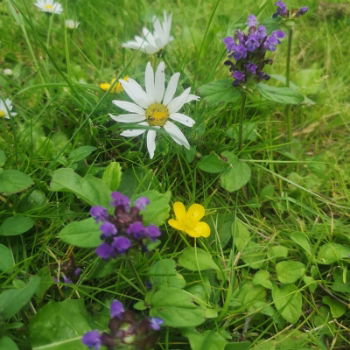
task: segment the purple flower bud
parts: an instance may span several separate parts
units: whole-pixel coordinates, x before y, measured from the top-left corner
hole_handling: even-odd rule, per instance
[[[107,221],[101,225],[100,228],[100,229],[102,233],[101,237],[104,239],[104,238],[112,236],[116,234],[117,232],[117,228],[111,223]]]
[[[247,57],[247,49],[244,45],[240,44],[241,45],[235,45],[233,49],[233,56],[237,61],[243,59]]]
[[[254,51],[258,48],[259,48],[260,44],[258,35],[256,33],[252,33],[248,38],[246,42],[246,47],[249,52],[253,52]]]
[[[232,75],[234,79],[240,82],[244,81],[245,79],[245,74],[239,71],[234,71]]]
[[[99,331],[95,330],[91,331],[90,331],[84,334],[82,338],[82,343],[87,346],[91,349],[95,350],[99,350],[102,344],[101,341],[101,337],[99,333]]]
[[[273,14],[273,17],[281,16],[284,17],[288,15],[288,10],[286,4],[281,0],[280,0],[275,3],[275,6],[277,6],[277,10],[276,13]]]
[[[94,218],[96,222],[102,222],[106,221],[108,217],[108,213],[107,209],[101,206],[92,206],[90,210],[90,215]]]
[[[118,236],[113,239],[112,245],[116,252],[117,251],[119,253],[125,253],[132,245],[131,240],[126,237],[122,236]]]
[[[129,225],[128,229],[125,231],[130,235],[137,239],[143,237],[145,233],[145,228],[142,222],[138,221],[135,222]]]
[[[247,25],[250,27],[256,27],[257,25],[257,21],[256,16],[252,15],[250,15],[248,16]]]
[[[305,6],[300,8],[299,9],[296,14],[296,17],[302,16],[303,15],[307,12],[309,8]]]
[[[256,34],[259,40],[264,40],[267,35],[267,31],[265,26],[261,25],[257,28]]]
[[[112,198],[112,200],[111,205],[117,207],[117,206],[121,206],[124,207],[125,210],[128,210],[130,205],[130,201],[128,197],[119,192],[112,192],[111,196]]]
[[[245,65],[245,66],[248,72],[252,73],[252,74],[256,75],[257,67],[257,65],[253,63],[250,62]]]
[[[161,234],[160,230],[157,226],[153,225],[150,225],[145,227],[145,235],[151,239],[154,240],[160,236]]]
[[[76,268],[73,273],[75,273],[73,274],[77,277],[80,276],[81,272],[82,274],[82,269],[80,268]]]
[[[160,318],[151,317],[149,320],[149,322],[150,326],[153,330],[158,331],[161,329],[161,325],[165,322]]]
[[[123,304],[119,301],[114,299],[110,307],[110,317],[113,318],[121,318],[121,317],[125,311]]]
[[[101,258],[106,260],[114,256],[115,256],[115,252],[114,248],[110,245],[106,243],[103,243],[97,247],[96,250],[96,254]]]
[[[134,206],[140,210],[143,210],[150,202],[150,200],[146,197],[140,197],[138,198],[137,198],[134,205],[136,205]]]
[[[235,44],[236,46],[234,39],[231,37],[227,37],[223,39],[223,41],[225,45],[228,52],[233,51],[234,49]]]

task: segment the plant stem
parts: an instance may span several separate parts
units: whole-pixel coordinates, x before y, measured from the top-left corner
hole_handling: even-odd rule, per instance
[[[246,104],[247,96],[246,92],[243,92],[242,96],[241,105],[239,116],[239,141],[238,150],[241,151],[243,146],[243,123],[244,119],[245,109]]]
[[[290,73],[291,53],[292,47],[293,33],[293,29],[289,27],[288,32],[288,47],[287,51],[286,72],[286,86],[289,87],[290,85]],[[287,131],[288,143],[291,143],[292,137],[292,122],[290,112],[290,106],[288,105],[285,112],[286,118],[286,127]]]
[[[135,267],[132,257],[133,256],[129,256],[127,259],[136,279],[138,282],[141,288],[144,292],[145,293],[147,293],[147,290]]]

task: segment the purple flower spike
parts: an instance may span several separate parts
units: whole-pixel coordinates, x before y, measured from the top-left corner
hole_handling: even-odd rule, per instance
[[[238,81],[244,81],[245,79],[245,74],[239,71],[234,71],[232,76],[234,76],[232,77]]]
[[[282,1],[280,0],[275,3],[275,6],[277,6],[277,10],[273,17],[281,16],[283,17],[288,15],[288,12],[286,4]]]
[[[309,8],[305,6],[303,7],[302,7],[297,11],[296,16],[297,17],[304,15],[308,10]]]
[[[100,229],[102,233],[101,237],[104,238],[112,236],[116,234],[117,232],[116,226],[109,222],[104,222],[100,227]]]
[[[115,252],[114,248],[110,245],[106,243],[103,243],[97,247],[96,250],[96,254],[101,258],[106,260],[114,256],[115,256]]]
[[[257,65],[253,63],[249,63],[251,62],[247,63],[245,67],[246,67],[247,71],[248,71],[253,74],[255,75],[257,72]]]
[[[161,329],[161,325],[165,322],[160,318],[157,318],[153,317],[149,319],[149,323],[151,328],[156,331],[159,331]]]
[[[250,15],[248,16],[247,25],[250,27],[256,27],[257,23],[257,21],[256,16],[252,15]]]
[[[119,301],[117,300],[113,300],[113,301],[110,308],[110,317],[113,318],[121,318],[121,317],[125,311],[123,304]]]
[[[259,48],[260,44],[259,39],[259,35],[256,34],[258,33],[254,33],[250,35],[249,36],[246,42],[247,51],[252,52]]]
[[[115,206],[116,207],[120,206],[124,207],[125,210],[128,210],[130,205],[130,201],[128,197],[125,195],[119,192],[112,192],[112,200],[111,205]]]
[[[90,210],[90,215],[94,218],[96,222],[102,222],[106,221],[108,217],[108,213],[107,209],[101,206],[92,206]]]
[[[130,224],[126,232],[130,235],[137,239],[143,237],[145,232],[145,228],[142,222],[138,221],[134,222],[135,223]]]
[[[98,331],[96,330],[86,332],[82,338],[82,343],[87,346],[89,347],[89,349],[95,350],[99,350],[102,344],[101,339],[101,337]]]
[[[150,239],[154,240],[160,236],[161,234],[161,233],[158,227],[154,225],[150,225],[146,227],[145,228],[145,233]]]
[[[131,248],[132,244],[130,240],[126,237],[122,236],[117,236],[119,237],[114,238],[112,245],[115,250],[119,253],[124,253],[129,249]]]
[[[236,44],[235,43],[234,39],[231,37],[227,37],[223,39],[224,44],[225,44],[227,51],[233,51]]]
[[[136,205],[134,206],[140,210],[143,210],[150,202],[150,200],[146,197],[140,197],[138,198],[137,198],[134,205]]]

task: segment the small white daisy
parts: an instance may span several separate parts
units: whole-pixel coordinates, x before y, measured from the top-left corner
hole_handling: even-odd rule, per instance
[[[3,69],[3,74],[7,76],[9,76],[13,75],[13,71],[11,69],[7,68],[5,69]]]
[[[60,3],[56,2],[53,0],[37,0],[35,4],[36,8],[37,7],[42,11],[47,13],[56,14],[61,14],[63,11],[62,5]]]
[[[117,106],[131,114],[122,114],[117,116],[110,114],[110,117],[117,122],[126,123],[137,123],[133,129],[127,129],[120,134],[125,137],[131,137],[138,136],[147,132],[147,147],[150,157],[153,158],[156,147],[156,131],[162,127],[176,143],[189,149],[190,146],[186,138],[177,125],[171,121],[175,121],[188,127],[192,127],[195,123],[193,119],[186,115],[178,113],[185,103],[198,100],[199,96],[190,94],[191,87],[186,89],[183,93],[174,98],[179,80],[180,73],[173,74],[165,89],[165,64],[161,62],[154,73],[151,63],[148,63],[145,70],[145,90],[133,79],[119,80],[125,92],[135,103],[118,100],[111,101]]]
[[[0,119],[4,118],[6,119],[10,119],[10,117],[13,117],[18,113],[12,112],[13,107],[10,99],[6,99],[4,100],[0,99]]]
[[[165,46],[173,40],[173,38],[170,34],[172,21],[172,15],[167,16],[166,12],[164,12],[163,16],[163,20],[162,24],[155,16],[153,19],[153,23],[154,29],[153,33],[149,31],[145,26],[143,29],[143,37],[135,36],[133,40],[127,42],[122,44],[122,47],[127,48],[139,50],[148,54],[153,54],[164,48]]]
[[[67,19],[66,21],[65,19],[65,24],[66,28],[70,29],[74,29],[79,28],[77,27],[81,24],[79,22],[72,19]]]

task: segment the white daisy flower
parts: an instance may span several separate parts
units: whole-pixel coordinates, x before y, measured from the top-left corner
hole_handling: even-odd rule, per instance
[[[170,34],[172,21],[172,15],[167,16],[166,12],[164,12],[163,16],[163,20],[162,24],[155,16],[153,19],[153,23],[154,29],[153,33],[149,31],[145,26],[143,29],[143,37],[135,36],[133,40],[127,42],[122,44],[122,47],[127,48],[139,50],[148,54],[153,54],[164,48],[165,46],[173,40],[173,38]]]
[[[7,76],[9,76],[13,75],[13,71],[11,69],[7,68],[5,69],[3,69],[3,74]]]
[[[10,119],[10,117],[13,117],[18,113],[12,112],[13,107],[10,99],[6,99],[4,100],[0,99],[0,118]]]
[[[34,5],[44,12],[54,14],[61,14],[63,11],[62,5],[60,3],[56,2],[53,0],[37,0],[35,4]]]
[[[72,19],[67,19],[66,21],[65,19],[65,24],[66,28],[70,29],[74,29],[79,28],[77,27],[81,24],[79,22]]]
[[[147,147],[150,157],[153,158],[156,147],[156,131],[162,127],[176,143],[189,149],[190,146],[185,136],[176,124],[171,121],[175,121],[188,127],[192,127],[196,122],[192,118],[179,112],[183,105],[189,102],[198,100],[199,96],[190,94],[191,87],[186,89],[183,93],[174,98],[178,83],[180,73],[173,74],[165,89],[165,64],[161,62],[154,73],[151,63],[147,64],[145,72],[145,90],[133,79],[119,80],[125,92],[135,103],[118,100],[111,101],[117,106],[129,113],[116,116],[111,114],[110,117],[115,121],[123,123],[137,123],[133,129],[127,129],[120,134],[125,137],[133,137],[138,136],[147,132]]]

